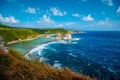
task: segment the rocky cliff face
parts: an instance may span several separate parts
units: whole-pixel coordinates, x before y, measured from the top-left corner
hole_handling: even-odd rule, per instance
[[[0,49],[1,49],[6,53],[8,53],[8,48],[7,44],[1,36],[0,37]]]

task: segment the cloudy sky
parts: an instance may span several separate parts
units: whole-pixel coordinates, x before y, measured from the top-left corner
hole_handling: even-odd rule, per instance
[[[103,30],[119,30],[120,32],[120,0],[0,0],[0,23],[18,27],[25,27],[44,28],[48,27],[57,28],[59,27],[68,29],[81,30],[98,30],[96,31]]]

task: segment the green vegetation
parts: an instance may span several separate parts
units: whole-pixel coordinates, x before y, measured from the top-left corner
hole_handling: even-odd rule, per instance
[[[18,40],[22,40],[32,38],[34,38],[40,35],[47,34],[52,34],[61,33],[64,34],[62,33],[66,34],[68,31],[61,28],[43,28],[39,29],[25,28],[19,28],[11,27],[6,25],[0,24],[0,34],[4,39],[7,43],[8,42]]]
[[[11,49],[9,49],[9,53],[8,54],[4,53],[1,49],[0,52],[0,80],[94,80],[92,79],[91,78],[87,76],[79,75],[73,72],[69,69],[67,68],[63,70],[59,70],[48,65],[42,62],[34,61],[29,61],[24,58],[20,53]]]
[[[12,28],[10,26],[2,24],[0,24],[0,28]]]
[[[4,38],[6,42],[8,42],[16,40],[24,39],[36,37],[36,36],[39,34],[31,30],[27,29],[20,29],[16,28],[18,29],[12,28],[0,28],[0,35]]]
[[[43,28],[39,29],[31,29],[34,31],[40,34],[54,34],[59,32],[62,33],[67,33],[68,31],[62,28]]]

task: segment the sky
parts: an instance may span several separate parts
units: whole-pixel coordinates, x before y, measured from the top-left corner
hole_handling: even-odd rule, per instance
[[[18,27],[35,28],[62,28],[76,30],[86,30],[105,31],[120,31],[120,0],[0,0],[0,23],[5,24],[12,26]]]

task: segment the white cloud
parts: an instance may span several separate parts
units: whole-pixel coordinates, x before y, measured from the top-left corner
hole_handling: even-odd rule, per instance
[[[65,11],[61,11],[55,7],[51,7],[53,8],[50,8],[50,10],[54,16],[63,16],[67,15],[67,12]]]
[[[113,4],[112,0],[108,0],[108,4],[109,6],[113,6]]]
[[[73,22],[68,22],[64,25],[69,26],[76,24]]]
[[[54,27],[58,27],[61,28],[65,26],[62,24],[57,24],[59,23],[55,24],[54,23]]]
[[[109,18],[104,19],[106,20],[101,20],[97,22],[97,25],[104,26],[112,26],[112,24],[109,19]]]
[[[120,6],[119,6],[116,12],[117,12],[118,15],[120,15]]]
[[[82,17],[82,20],[85,21],[93,21],[94,19],[91,15],[90,13],[88,16],[86,16]]]
[[[6,23],[10,23],[14,24],[19,22],[19,20],[15,19],[15,17],[14,16],[4,17],[0,14],[0,22]]]
[[[107,4],[109,6],[113,6],[113,1],[111,0],[102,0],[102,2]]]
[[[68,28],[72,27],[73,29],[73,26],[77,23],[73,22],[70,22],[58,23],[57,22],[52,26],[60,28],[62,27],[63,28]]]
[[[55,23],[50,17],[44,14],[42,17],[43,18],[39,18],[41,19],[37,21],[38,23],[45,24],[51,24]]]
[[[36,9],[34,8],[29,7],[24,11],[32,14],[36,14]]]
[[[65,15],[67,15],[67,12],[65,11],[62,13]]]
[[[76,17],[80,17],[82,16],[77,13],[73,13],[72,16]]]

